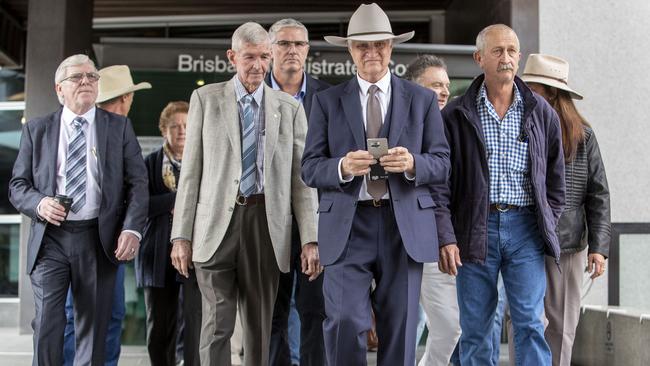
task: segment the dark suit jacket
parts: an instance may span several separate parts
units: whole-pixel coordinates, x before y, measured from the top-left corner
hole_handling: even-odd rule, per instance
[[[160,149],[148,155],[145,159],[149,180],[149,191],[150,195],[148,216],[139,253],[135,260],[136,283],[138,287],[166,287],[165,274],[171,260],[169,256],[170,252],[171,210],[174,206],[176,196],[176,192],[170,192],[163,182],[162,173],[163,149]]]
[[[438,259],[437,233],[434,212],[435,204],[431,195],[430,185],[445,183],[449,172],[449,148],[445,138],[441,116],[434,93],[413,83],[391,76],[391,98],[389,112],[384,123],[389,123],[388,140],[389,147],[401,146],[406,148],[413,154],[416,171],[415,181],[408,181],[403,174],[391,174],[387,180],[396,221],[406,250],[412,259],[419,262],[432,262]],[[356,77],[348,81],[316,94],[313,100],[302,163],[302,176],[307,185],[322,190],[319,208],[319,250],[321,263],[327,265],[336,261],[343,251],[348,240],[359,194],[364,177],[355,177],[350,183],[340,184],[338,170],[339,160],[349,152],[366,148],[365,130],[359,96],[359,87]]]
[[[305,73],[306,79],[306,93],[302,103],[305,110],[305,113],[308,119],[309,118],[313,97],[317,92],[324,90],[330,87],[331,85],[323,81],[316,79]],[[271,80],[272,70],[266,76],[265,81],[267,85],[271,87],[273,86]]]
[[[146,169],[143,161],[139,144],[129,119],[97,108],[95,125],[97,134],[97,157],[99,161],[101,200],[98,220],[100,241],[105,253],[111,262],[118,264],[114,254],[118,235],[123,230],[132,230],[142,233],[148,208],[148,195]],[[27,274],[32,273],[47,223],[37,218],[37,205],[45,196],[54,196],[56,192],[56,168],[60,126],[61,109],[49,115],[34,119],[23,126],[19,151],[10,182],[9,198],[16,209],[32,219],[27,248]]]

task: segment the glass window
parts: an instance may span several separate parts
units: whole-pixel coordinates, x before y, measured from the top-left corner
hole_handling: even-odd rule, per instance
[[[20,215],[0,215],[0,297],[18,297],[19,258],[19,243],[20,223],[21,219]]]
[[[17,157],[21,133],[24,108],[24,102],[0,102],[0,193],[0,215],[5,214],[16,214],[18,213],[8,200],[8,186],[11,176],[14,163]]]

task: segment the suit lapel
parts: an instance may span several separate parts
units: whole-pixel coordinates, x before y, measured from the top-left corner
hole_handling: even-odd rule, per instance
[[[102,188],[103,184],[106,160],[107,143],[107,139],[109,120],[109,114],[101,109],[97,108],[96,111],[95,125],[97,140],[97,157],[87,157],[90,158],[96,158],[98,166],[98,172],[100,177],[99,182],[100,188]]]
[[[224,117],[224,124],[231,144],[234,152],[238,153],[238,160],[241,161],[241,154],[240,121],[239,112],[235,90],[234,79],[231,79],[225,87],[220,105],[221,113],[220,115]],[[217,98],[221,98],[221,96],[217,96]]]
[[[317,91],[314,87],[312,79],[306,74],[303,75],[306,79],[306,90],[305,95],[303,99],[303,107],[304,107],[307,119],[309,119],[309,117],[311,106],[312,97]]]
[[[48,182],[47,186],[50,187],[49,195],[54,196],[57,188],[56,186],[57,176],[57,164],[59,141],[60,130],[62,109],[60,109],[52,115],[52,119],[46,124],[46,137],[47,145],[45,148],[49,153],[44,154],[48,157],[49,161],[48,168]]]
[[[393,147],[398,146],[399,137],[401,136],[402,131],[405,126],[407,117],[409,116],[408,112],[412,97],[403,87],[403,81],[394,75],[391,76],[392,90],[392,94],[391,98],[392,110],[390,118],[390,129],[388,139],[389,147]]]
[[[343,108],[347,123],[348,123],[356,143],[357,143],[357,149],[366,149],[365,136],[365,128],[360,101],[358,94],[359,86],[355,76],[352,79],[348,81],[344,89],[345,93],[339,97]]]
[[[264,162],[264,166],[270,166],[276,146],[279,132],[280,122],[282,117],[279,111],[279,103],[273,94],[273,89],[264,84],[264,95],[263,99],[265,122]]]

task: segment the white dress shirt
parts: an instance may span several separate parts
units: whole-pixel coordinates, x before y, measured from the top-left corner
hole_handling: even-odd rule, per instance
[[[391,74],[389,71],[379,80],[373,84],[363,79],[357,74],[356,78],[359,84],[359,96],[362,109],[362,116],[365,130],[367,127],[367,103],[369,95],[368,92],[371,85],[376,85],[379,89],[375,95],[379,100],[381,109],[382,123],[383,124],[385,120],[391,96]],[[359,200],[374,200],[367,191],[367,184],[365,176],[359,194]],[[339,183],[346,183],[351,181],[355,178],[353,176],[345,177],[341,177],[341,166],[343,159],[339,159]],[[389,199],[389,193],[387,189],[387,193],[381,199]]]
[[[86,201],[83,207],[76,213],[70,211],[67,216],[66,220],[86,220],[98,217],[101,200],[101,194],[100,185],[101,179],[99,169],[97,150],[97,137],[95,121],[96,108],[94,107],[84,114],[79,116],[64,106],[61,116],[57,160],[56,194],[66,195],[66,164],[68,149],[68,142],[74,135],[73,121],[77,116],[82,117],[87,121],[82,128],[85,136],[86,144]]]

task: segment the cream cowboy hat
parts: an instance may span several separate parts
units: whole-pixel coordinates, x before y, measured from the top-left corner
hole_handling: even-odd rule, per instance
[[[414,31],[402,34],[397,36],[393,34],[390,22],[384,11],[377,5],[377,4],[373,3],[369,5],[363,3],[354,13],[350,19],[347,32],[347,37],[331,36],[325,36],[324,39],[329,43],[338,46],[347,47],[347,40],[362,41],[371,41],[392,40],[394,44],[406,42],[414,36]]]
[[[567,61],[555,56],[539,54],[529,54],[521,79],[527,82],[537,83],[557,88],[569,92],[572,98],[582,100],[583,96],[569,87],[568,83],[569,65]]]
[[[100,77],[98,89],[99,89],[98,95],[96,103],[102,103],[106,101],[131,92],[144,89],[149,89],[152,87],[150,83],[144,82],[134,85],[132,77],[128,66],[124,65],[116,65],[112,66],[106,67],[98,71]]]

